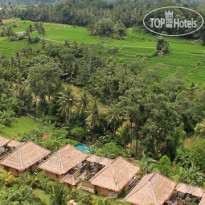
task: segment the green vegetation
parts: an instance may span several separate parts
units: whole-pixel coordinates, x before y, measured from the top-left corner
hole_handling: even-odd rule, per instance
[[[123,40],[116,40],[109,38],[103,38],[90,36],[89,31],[86,30],[86,28],[74,26],[68,26],[60,24],[45,23],[44,25],[46,32],[45,40],[47,43],[62,44],[65,40],[69,42],[74,42],[90,44],[98,44],[102,42],[104,46],[112,51],[113,50],[117,49],[117,53],[112,55],[116,56],[118,60],[124,63],[131,61],[135,61],[137,56],[148,56],[147,61],[149,66],[164,67],[158,71],[161,77],[167,77],[171,74],[175,74],[182,77],[184,79],[189,83],[194,82],[199,85],[203,85],[204,73],[204,66],[203,62],[204,56],[204,47],[198,42],[193,44],[193,40],[181,40],[177,38],[166,38],[169,43],[170,47],[170,54],[162,57],[158,56],[152,56],[156,49],[157,42],[157,38],[149,34],[144,34],[136,32],[137,28],[129,29],[128,36]],[[6,56],[11,57],[17,52],[23,48],[28,48],[30,47],[34,49],[41,47],[40,43],[34,44],[29,44],[26,40],[18,41],[10,41],[6,38],[0,38],[0,48],[1,54]],[[19,27],[12,29],[16,32],[23,32],[30,25],[28,24],[35,25],[32,22],[26,21],[13,20],[8,23],[8,27],[16,23]],[[164,64],[159,66],[159,63]]]
[[[150,1],[127,1],[107,2],[99,0],[86,1],[82,0],[74,1],[69,0],[63,4],[52,4],[32,5],[20,7],[10,4],[4,5],[8,12],[0,12],[1,23],[0,52],[0,135],[23,142],[32,141],[48,149],[53,153],[68,143],[74,145],[81,143],[86,144],[92,148],[90,153],[111,158],[119,156],[129,159],[141,166],[141,175],[156,171],[176,181],[204,187],[205,175],[204,137],[205,129],[205,91],[204,87],[205,67],[204,29],[189,38],[159,38],[146,32],[142,26],[142,15],[156,6]],[[72,190],[65,187],[57,181],[52,181],[43,176],[43,172],[26,174],[16,178],[5,172],[0,177],[0,204],[8,201],[14,204],[57,205],[65,205],[68,201],[73,199],[83,205],[110,204],[125,204],[122,200],[109,199],[96,195],[90,196],[87,192]],[[159,0],[162,5],[176,4]],[[40,121],[35,120],[25,115],[33,116]]]
[[[15,119],[10,125],[3,128],[2,127],[1,134],[2,135],[8,138],[13,139],[17,139],[17,140],[25,133],[29,132],[35,128],[37,128],[41,127],[41,124],[37,121],[29,117],[25,116],[21,116],[21,117]]]

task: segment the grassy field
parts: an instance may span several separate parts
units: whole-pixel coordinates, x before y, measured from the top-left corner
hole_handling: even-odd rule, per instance
[[[163,77],[166,77],[171,74],[176,74],[181,77],[185,79],[187,83],[194,82],[200,85],[204,84],[205,72],[205,64],[199,62],[202,62],[205,54],[205,47],[200,44],[202,43],[182,38],[167,38],[169,42],[170,46],[170,52],[167,56],[159,57],[151,57],[156,48],[156,40],[157,36],[142,33],[136,28],[130,28],[129,33],[125,40],[117,40],[109,38],[105,38],[95,37],[89,35],[89,31],[85,28],[81,27],[50,23],[45,23],[44,25],[46,29],[47,34],[45,38],[46,42],[51,42],[62,43],[66,40],[74,42],[90,44],[96,44],[102,41],[106,47],[119,47],[119,52],[116,56],[118,60],[126,63],[135,59],[137,55],[147,56],[148,65],[151,67],[155,67],[159,66],[159,62],[162,68],[159,74]],[[0,55],[11,56],[21,48],[29,46],[26,40],[17,42],[11,42],[6,38],[0,38]],[[11,20],[6,22],[6,26],[11,26],[16,25],[18,26],[13,28],[15,32],[23,32],[27,28],[29,24],[33,24],[33,22],[16,20]],[[37,47],[40,45],[38,44],[33,45],[33,47]]]
[[[30,131],[37,127],[41,127],[41,124],[37,121],[29,117],[25,116],[22,116],[18,118],[17,117],[16,121],[12,122],[10,126],[8,127],[4,127],[0,133],[0,135],[1,135],[7,138],[12,139],[17,139],[17,141],[22,134]]]

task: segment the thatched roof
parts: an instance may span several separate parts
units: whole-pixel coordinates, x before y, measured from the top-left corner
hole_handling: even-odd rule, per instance
[[[21,144],[22,146],[22,142],[14,141],[16,140],[11,140],[7,145],[7,146],[13,148],[11,147],[15,147],[15,148],[20,146]]]
[[[205,205],[205,191],[199,204],[200,205]]]
[[[164,204],[165,201],[169,199],[176,185],[177,184],[173,181],[160,174],[156,173],[152,173],[144,176],[142,179],[126,197],[125,200],[130,203],[137,205],[146,205],[151,204],[156,205],[160,205]]]
[[[79,179],[76,177],[72,175],[68,174],[63,178],[61,180],[62,183],[66,183],[74,186],[75,185],[79,182]]]
[[[88,157],[87,160],[87,161],[92,162],[98,163],[105,166],[113,161],[113,160],[108,158],[94,155],[92,155]]]
[[[121,191],[124,187],[134,176],[140,169],[139,167],[129,162],[121,157],[119,157],[117,158],[108,164],[99,172],[92,178],[90,180],[91,184],[107,189],[117,192]]]
[[[191,194],[194,196],[198,197],[202,197],[204,192],[205,192],[205,190],[201,188],[194,186],[196,187],[192,187]]]
[[[0,137],[0,147],[2,147],[7,144],[10,140],[5,138],[1,136]]]
[[[12,153],[9,155],[3,160],[2,160],[0,164],[9,167],[11,167],[18,170],[22,171],[33,165],[45,157],[50,153],[50,151],[38,145],[31,141],[24,143],[20,146]]]
[[[203,194],[205,190],[201,188],[197,187],[182,183],[179,183],[176,188],[177,191],[185,194],[187,193],[197,197],[202,197]]]
[[[67,145],[61,148],[44,162],[43,163],[39,165],[39,168],[47,171],[53,173],[60,175],[67,173],[69,170],[76,166],[87,158],[87,154],[81,151],[73,146],[69,144],[67,144]]]
[[[191,191],[191,186],[187,184],[182,183],[178,183],[177,187],[176,188],[177,193],[178,192],[185,193],[189,193],[190,189]]]

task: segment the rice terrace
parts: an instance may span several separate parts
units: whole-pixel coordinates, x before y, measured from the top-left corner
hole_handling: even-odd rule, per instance
[[[149,67],[156,66],[156,68],[158,63],[162,64],[165,69],[161,69],[159,72],[160,76],[166,77],[172,74],[176,74],[184,79],[189,83],[194,82],[201,86],[205,77],[205,66],[202,62],[204,61],[205,50],[201,43],[196,41],[190,40],[183,40],[179,38],[167,38],[170,44],[170,55],[163,57],[150,57],[155,50],[156,46],[157,36],[149,34],[140,33],[137,28],[129,28],[129,33],[127,37],[123,40],[114,40],[110,38],[100,37],[94,37],[90,35],[86,28],[81,27],[62,24],[48,23],[44,23],[46,30],[46,34],[45,39],[47,43],[51,42],[58,43],[64,43],[65,40],[73,42],[89,44],[97,44],[103,41],[107,48],[118,48],[119,50],[116,56],[119,60],[125,62],[133,60],[138,55],[142,55],[148,58],[148,63]],[[12,57],[17,52],[21,49],[29,46],[25,40],[17,42],[11,42],[6,38],[0,38],[1,43],[0,48],[1,55]],[[13,29],[14,31],[20,33],[25,31],[29,24],[34,24],[33,22],[27,21],[22,21],[18,19],[10,19],[5,22],[6,26],[18,25],[18,27]],[[35,45],[32,47],[36,48],[40,45]]]
[[[205,22],[205,0],[0,0],[0,205],[205,205]]]

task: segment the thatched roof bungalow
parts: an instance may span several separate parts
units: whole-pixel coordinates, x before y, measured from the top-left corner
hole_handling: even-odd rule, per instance
[[[200,205],[205,205],[205,191],[199,204]]]
[[[66,174],[68,175],[64,175],[66,176],[62,178],[61,181],[63,183],[67,185],[68,187],[72,188],[77,185],[77,184],[80,180],[76,177],[74,175]]]
[[[90,163],[95,163],[100,165],[105,166],[113,161],[113,160],[108,158],[94,155],[90,155],[87,159],[87,161],[92,162]]]
[[[144,176],[140,181],[134,188],[126,197],[125,200],[133,205],[146,205],[150,204],[155,205],[160,205],[164,204],[165,201],[169,199],[176,185],[177,184],[173,181],[160,174],[156,173],[152,173]]]
[[[0,147],[2,147],[6,145],[10,140],[5,138],[1,136],[0,137]]]
[[[31,141],[24,143],[16,149],[13,153],[9,154],[6,158],[2,160],[0,164],[8,171],[10,171],[13,175],[17,176],[25,171],[36,171],[39,161],[46,157],[50,152],[50,151],[38,145]]]
[[[194,196],[198,198],[202,198],[203,194],[205,190],[201,188],[195,186],[187,185],[189,184],[179,183],[176,188],[177,193],[178,191],[178,196],[181,196],[179,197],[184,198],[186,194],[188,194]]]
[[[38,168],[45,170],[45,175],[50,178],[52,179],[63,178],[68,172],[71,174],[72,174],[78,171],[78,168],[80,168],[82,166],[82,162],[86,159],[88,155],[73,146],[69,144],[67,144],[67,145],[61,148],[44,162],[38,166],[40,167]],[[75,169],[76,168],[74,167],[79,167]]]
[[[119,157],[114,160],[108,164],[99,172],[92,178],[90,180],[91,183],[94,187],[95,191],[97,191],[103,195],[107,196],[116,197],[129,188],[129,184],[132,180],[134,176],[140,169],[139,167],[129,162],[121,157]]]

